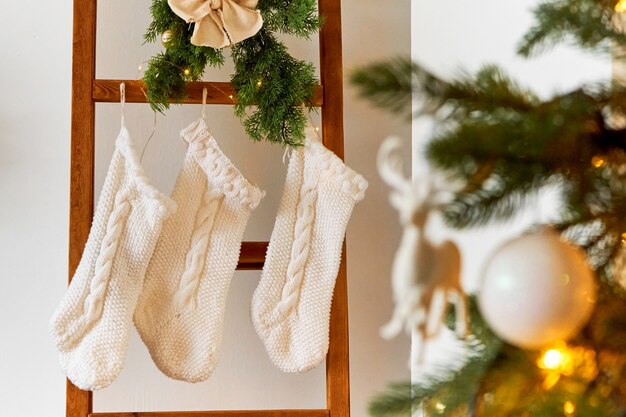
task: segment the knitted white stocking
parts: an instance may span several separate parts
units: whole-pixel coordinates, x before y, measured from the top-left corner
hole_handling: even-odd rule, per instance
[[[203,381],[210,376],[218,360],[227,292],[238,261],[243,233],[251,212],[259,203],[264,194],[248,182],[221,151],[202,119],[180,132],[183,139],[189,143],[188,151],[172,195],[178,206],[177,212],[165,222],[164,229],[148,269],[145,285],[134,318],[136,326],[154,361],[161,371],[172,378],[192,382]]]
[[[132,317],[148,263],[154,249],[164,219],[175,207],[172,201],[149,185],[144,175],[126,129],[122,128],[116,142],[116,146],[98,202],[89,236],[81,260],[65,296],[51,319],[50,330],[60,354],[61,365],[69,379],[81,389],[94,390],[108,386],[121,371],[126,353]]]
[[[335,155],[317,140],[316,133],[312,128],[307,128],[307,144],[292,154],[289,165],[288,174],[260,282],[252,298],[252,318],[256,331],[262,340],[271,360],[277,367],[286,372],[301,372],[311,369],[322,361],[328,351],[329,325],[331,299],[338,272],[345,230],[354,205],[364,197],[367,181],[347,166]]]

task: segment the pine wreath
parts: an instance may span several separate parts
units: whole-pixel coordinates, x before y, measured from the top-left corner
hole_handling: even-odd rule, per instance
[[[234,45],[230,49],[235,68],[231,81],[236,93],[235,115],[241,119],[248,135],[254,141],[267,141],[295,147],[303,144],[307,109],[303,106],[309,106],[318,83],[313,64],[292,57],[283,43],[277,39],[276,32],[287,34],[309,39],[322,26],[322,19],[318,16],[316,0],[261,0],[257,7],[263,18],[263,26],[257,34]],[[153,19],[144,36],[147,42],[163,41],[165,50],[150,59],[143,78],[151,108],[162,113],[173,103],[178,103],[186,97],[186,83],[200,80],[207,65],[218,67],[224,64],[224,49],[193,45],[190,41],[193,31],[193,25],[186,22],[172,11],[166,0],[153,0],[150,10]]]

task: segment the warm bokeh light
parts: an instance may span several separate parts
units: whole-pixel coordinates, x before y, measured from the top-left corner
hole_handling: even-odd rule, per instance
[[[619,0],[615,7],[615,11],[619,13],[623,13],[626,12],[626,0]]]
[[[541,355],[537,361],[537,366],[542,369],[551,370],[559,370],[563,369],[565,364],[567,361],[567,355],[565,351],[555,348],[547,350]]]
[[[592,165],[596,168],[600,168],[606,165],[606,161],[603,157],[599,156],[594,156],[591,161]]]
[[[575,404],[571,401],[566,401],[563,406],[563,411],[566,416],[570,416],[573,415],[576,409]]]

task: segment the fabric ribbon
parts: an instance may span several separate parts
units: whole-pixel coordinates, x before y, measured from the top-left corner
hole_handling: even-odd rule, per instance
[[[219,49],[229,46],[253,36],[261,29],[263,22],[260,12],[255,10],[258,0],[168,0],[168,4],[174,13],[189,23],[195,23],[194,32],[191,38],[191,44],[198,46],[206,46]]]

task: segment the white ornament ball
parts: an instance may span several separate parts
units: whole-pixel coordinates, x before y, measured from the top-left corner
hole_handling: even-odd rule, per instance
[[[589,267],[581,250],[562,240],[554,230],[547,228],[535,233],[525,235],[510,241],[498,249],[487,263],[479,296],[479,308],[486,321],[497,335],[511,344],[524,349],[539,349],[557,341],[565,340],[577,334],[588,321],[593,311],[597,293],[597,288],[592,270]]]

